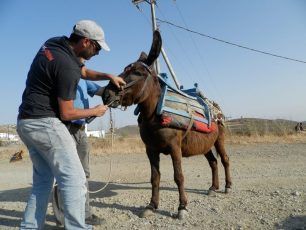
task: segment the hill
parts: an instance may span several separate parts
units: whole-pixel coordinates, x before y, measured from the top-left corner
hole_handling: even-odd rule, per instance
[[[123,137],[130,136],[139,136],[139,130],[138,125],[127,125],[129,126],[125,126],[117,129],[115,131],[116,134]]]
[[[259,136],[268,135],[276,135],[283,136],[281,135],[291,134],[295,132],[294,128],[297,123],[296,121],[282,119],[278,119],[272,120],[273,119],[250,118],[243,118],[239,119],[235,119],[229,120],[225,122],[227,130],[229,134],[236,135],[248,135],[246,136],[255,135],[261,135]],[[115,133],[123,137],[139,135],[139,129],[137,125],[129,125],[115,130]],[[303,122],[304,126],[304,130],[306,127],[306,122]]]
[[[296,121],[281,119],[277,119],[273,120],[271,119],[249,118],[240,118],[238,119],[232,119],[225,122],[227,129],[230,134],[237,135],[265,135],[270,134],[277,135],[281,135],[294,133],[294,128],[297,123]],[[139,136],[139,130],[138,125],[130,125],[115,129],[116,134],[123,137],[130,136]],[[0,125],[0,133],[6,133],[8,132],[12,134],[16,134],[16,125]],[[304,129],[306,129],[306,121],[303,122]]]
[[[296,121],[281,119],[277,119],[273,120],[269,119],[251,118],[243,118],[239,119],[233,119],[226,122],[226,126],[228,130],[231,134],[246,135],[269,135],[267,134],[278,135],[291,134],[295,132],[294,128],[297,123]]]

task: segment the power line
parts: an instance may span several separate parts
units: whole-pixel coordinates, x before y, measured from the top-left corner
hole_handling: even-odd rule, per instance
[[[203,56],[200,52],[200,50],[191,33],[190,34],[189,33],[191,39],[194,46],[195,50],[198,55],[200,59],[199,60],[201,61],[203,66],[206,71],[208,77],[210,81],[211,82],[214,89],[213,94],[215,90],[220,98],[221,94],[220,92],[219,92],[213,79],[211,76],[206,63],[204,60]],[[185,27],[185,28],[189,29],[189,26],[188,26],[180,9],[177,2],[175,1],[174,0],[174,4],[182,20]],[[223,98],[222,99],[224,102]],[[215,94],[214,96],[216,96]]]
[[[165,23],[170,25],[181,29],[198,35],[224,43],[241,48],[249,50],[255,52],[267,55],[288,60],[302,63],[306,64],[306,61],[296,59],[278,55],[264,51],[259,50],[248,47],[234,43],[223,40],[212,36],[208,35],[195,31],[189,29],[175,24],[174,23],[157,18],[156,20],[160,22],[161,23]]]
[[[185,62],[179,64],[184,71],[188,70],[189,73],[190,74],[185,74],[188,75],[192,78],[192,80],[196,82],[197,80],[193,77],[202,75],[198,72],[195,64],[191,58],[189,56],[185,46],[183,46],[181,42],[175,34],[174,32],[175,28],[174,28],[169,25],[167,26],[171,29],[168,31],[170,31],[173,37],[178,44],[181,48],[184,54],[184,57],[189,63],[193,68],[190,69],[192,69],[198,73],[196,74],[191,74],[191,72],[189,71],[190,68],[185,68]],[[163,47],[172,54],[172,58],[178,62],[181,61],[180,59],[176,57],[175,52],[174,54],[170,48],[171,47],[165,47],[166,45],[167,44],[163,43]],[[159,12],[164,20],[167,21],[167,18],[164,13],[163,13],[161,8],[157,5],[156,6],[156,7]]]

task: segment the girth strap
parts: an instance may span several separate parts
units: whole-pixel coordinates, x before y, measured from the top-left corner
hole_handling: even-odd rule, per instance
[[[188,101],[187,103],[188,111],[191,117],[190,116],[190,121],[186,131],[183,136],[182,139],[183,140],[187,135],[190,131],[193,125],[194,120],[194,116],[190,107],[190,105]]]

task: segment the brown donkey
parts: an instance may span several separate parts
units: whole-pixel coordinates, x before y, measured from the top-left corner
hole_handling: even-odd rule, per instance
[[[188,157],[196,155],[203,154],[208,161],[212,171],[212,185],[209,189],[210,193],[219,189],[219,185],[217,161],[211,149],[214,146],[220,157],[225,170],[225,193],[229,192],[232,183],[231,180],[229,166],[229,159],[226,153],[224,145],[224,127],[221,121],[212,121],[217,128],[209,133],[202,133],[190,130],[185,136],[186,131],[177,129],[162,127],[159,115],[156,115],[156,109],[161,92],[161,87],[157,76],[152,66],[159,54],[161,49],[161,38],[159,32],[155,31],[153,37],[153,43],[149,55],[142,53],[139,59],[125,68],[123,73],[119,75],[126,81],[127,85],[121,90],[116,89],[112,84],[109,84],[104,91],[103,100],[105,104],[112,104],[111,107],[117,107],[120,105],[126,107],[134,104],[138,104],[140,114],[138,118],[138,122],[141,137],[146,147],[146,152],[150,162],[151,170],[152,198],[149,204],[142,213],[141,218],[152,214],[158,208],[159,202],[160,170],[159,166],[160,158],[160,153],[171,156],[174,170],[174,180],[178,187],[179,193],[178,219],[183,219],[187,214],[187,198],[184,186],[184,178],[182,168],[182,157]]]

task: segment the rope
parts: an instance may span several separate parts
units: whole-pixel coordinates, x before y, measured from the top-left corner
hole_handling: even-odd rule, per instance
[[[97,193],[104,190],[108,185],[109,185],[111,176],[112,168],[112,160],[110,157],[109,168],[109,172],[107,182],[103,187],[95,191],[90,191],[88,188],[88,193],[93,194]],[[116,101],[114,100],[110,102],[107,106],[109,106],[114,102]],[[111,112],[111,107],[110,109],[110,114]],[[111,118],[111,122],[112,123],[112,120]],[[111,124],[111,126],[113,125]]]
[[[94,194],[99,192],[103,190],[109,185],[111,176],[112,168],[112,159],[110,159],[109,168],[109,172],[107,182],[103,187],[95,191],[90,191],[88,188],[88,192],[91,194]]]

